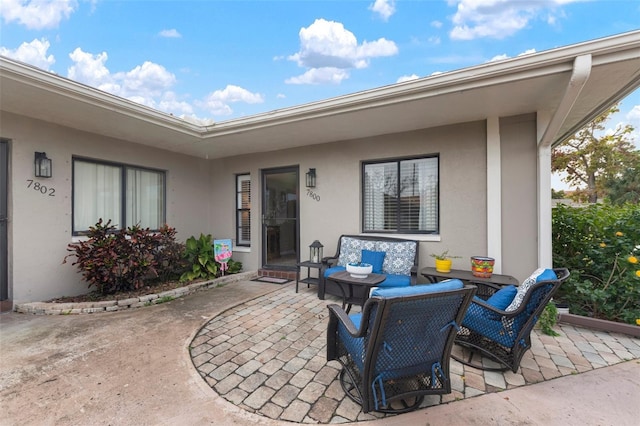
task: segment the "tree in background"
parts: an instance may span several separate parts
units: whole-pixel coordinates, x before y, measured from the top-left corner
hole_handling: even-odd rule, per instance
[[[579,188],[574,195],[580,198],[585,197],[589,203],[596,203],[599,198],[603,198],[613,182],[618,180],[631,168],[638,163],[640,152],[635,150],[635,146],[630,139],[634,128],[629,124],[617,126],[613,132],[606,132],[606,122],[612,114],[619,112],[619,107],[615,105],[592,121],[577,133],[560,144],[552,152],[552,172],[566,172],[566,177],[562,180],[568,184]]]
[[[621,205],[625,203],[640,204],[640,155],[635,155],[635,164],[631,164],[622,174],[620,178],[616,179],[611,179],[606,182],[606,196],[608,201],[615,205]]]

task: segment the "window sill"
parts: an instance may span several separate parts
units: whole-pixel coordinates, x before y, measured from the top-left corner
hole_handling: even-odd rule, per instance
[[[245,253],[250,253],[251,251],[251,247],[243,246],[234,246],[233,249],[234,252]]]
[[[379,233],[381,234],[373,233],[360,233],[364,236],[385,237],[390,237],[397,238],[414,240],[424,242],[441,242],[441,234],[397,234]]]

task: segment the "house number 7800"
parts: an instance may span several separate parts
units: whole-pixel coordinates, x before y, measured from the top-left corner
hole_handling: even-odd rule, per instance
[[[40,192],[41,194],[51,196],[55,196],[55,189],[53,188],[49,188],[46,186],[42,185],[38,182],[31,179],[27,179],[28,184],[26,188],[31,188],[36,191]]]
[[[319,195],[308,189],[307,190],[307,196],[308,196],[312,198],[316,201],[319,202],[320,200],[320,195]]]

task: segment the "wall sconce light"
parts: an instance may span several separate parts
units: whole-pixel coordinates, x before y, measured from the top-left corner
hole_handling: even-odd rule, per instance
[[[316,169],[314,168],[310,168],[308,172],[306,174],[306,187],[309,188],[315,188],[316,184]]]
[[[52,160],[47,157],[45,152],[35,152],[35,158],[34,162],[35,170],[35,176],[43,178],[52,178]]]

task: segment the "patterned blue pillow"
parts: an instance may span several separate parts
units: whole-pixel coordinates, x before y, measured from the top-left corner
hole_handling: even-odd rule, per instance
[[[386,252],[383,265],[383,271],[388,274],[407,275],[411,275],[411,269],[414,265],[414,261],[416,253],[416,243],[411,241],[403,242],[397,242],[379,241],[376,245],[376,250]]]
[[[557,278],[555,272],[551,269],[546,269],[540,268],[535,271],[517,288],[517,292],[513,300],[505,310],[505,311],[509,312],[517,310],[520,306],[529,288],[538,282],[548,280],[556,280]]]
[[[382,268],[384,260],[386,253],[380,251],[362,250],[361,255],[361,262],[371,264],[373,269],[372,272],[378,274],[382,273]]]

